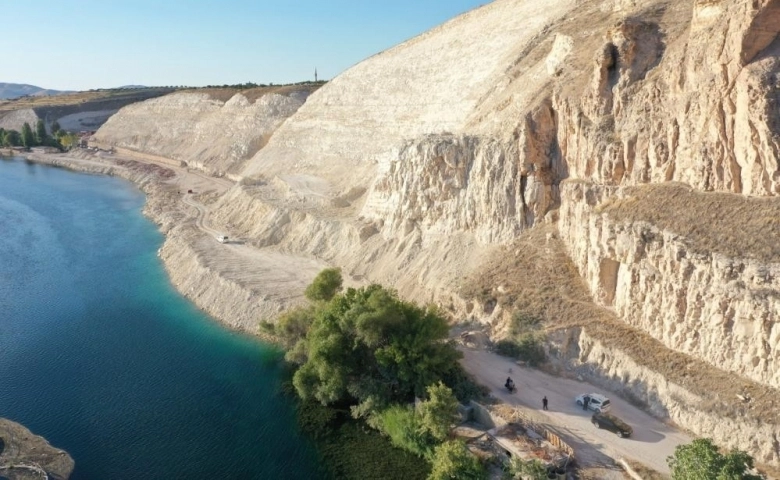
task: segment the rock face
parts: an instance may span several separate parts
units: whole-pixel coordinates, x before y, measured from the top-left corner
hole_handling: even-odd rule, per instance
[[[69,478],[74,468],[74,461],[67,453],[51,446],[44,438],[35,435],[21,425],[0,417],[0,476],[13,480],[42,479],[51,478],[57,480],[64,480]]]
[[[780,230],[780,104],[780,0],[550,0],[497,0],[354,66],[309,97],[287,121],[274,123],[267,144],[254,154],[258,136],[227,120],[222,112],[260,108],[175,95],[122,110],[97,135],[116,145],[190,162],[214,174],[230,173],[242,181],[215,202],[210,216],[217,226],[263,249],[340,266],[355,279],[388,283],[415,300],[436,302],[460,316],[492,322],[498,332],[512,310],[493,298],[480,303],[460,296],[462,281],[495,250],[545,225],[559,235],[593,299],[629,332],[654,339],[647,347],[696,360],[771,399],[780,387],[780,253],[776,236]],[[666,386],[663,375],[585,333],[572,361],[599,370],[605,385],[625,384],[624,391],[693,432],[712,436],[724,445],[749,449],[762,462],[780,465],[777,419],[754,412],[725,412],[720,422],[693,394],[692,379]],[[223,129],[228,142],[206,146],[214,129]],[[739,433],[741,427],[759,432],[751,439]],[[547,317],[549,331],[563,328]],[[535,272],[518,272],[532,283]]]
[[[285,94],[269,93],[252,102],[239,92],[226,101],[211,98],[208,93],[177,93],[126,107],[113,117],[98,131],[93,140],[98,144],[123,148],[182,161],[209,174],[221,176],[237,172],[242,164],[262,147],[276,128],[303,104],[309,93],[308,89],[302,87]]]

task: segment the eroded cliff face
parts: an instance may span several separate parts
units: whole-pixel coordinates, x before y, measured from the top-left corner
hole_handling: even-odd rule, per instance
[[[239,92],[226,101],[210,97],[208,93],[177,93],[128,106],[112,117],[98,130],[93,139],[97,144],[122,148],[185,162],[189,166],[217,176],[235,174],[247,159],[251,158],[268,140],[276,128],[302,105],[309,94],[309,89],[303,88],[282,94],[269,93],[251,102]]]
[[[532,284],[543,270],[564,270],[566,251],[591,292],[592,303],[606,307],[627,337],[632,332],[658,340],[645,344],[667,359],[671,351],[723,372],[727,381],[755,383],[766,399],[780,387],[780,265],[776,248],[780,202],[780,106],[777,102],[780,73],[780,0],[653,0],[573,1],[497,0],[359,64],[321,88],[274,130],[263,149],[252,152],[260,137],[229,112],[254,112],[259,106],[223,104],[200,97],[174,95],[123,110],[97,134],[117,145],[181,160],[218,175],[242,179],[210,207],[213,224],[263,251],[339,265],[354,282],[385,282],[414,300],[439,303],[459,318],[483,320],[500,333],[514,305],[500,305],[500,294],[481,303],[463,296],[462,283],[494,251],[543,226],[566,245],[559,258],[531,257],[536,265],[498,277],[486,275],[478,291],[500,291],[517,276]],[[644,375],[645,364],[623,368],[644,353],[615,347],[607,334],[576,351],[583,362],[601,370],[604,382],[646,399],[658,416],[667,416],[691,431],[755,453],[761,461],[780,465],[776,418],[730,412],[720,419],[703,406],[701,387],[694,395],[683,381],[668,386],[669,368]],[[206,304],[223,301],[195,282],[242,286],[241,276],[231,269],[209,280],[219,268],[170,248],[163,253],[168,262],[189,264],[179,283]],[[548,320],[553,331],[565,307],[587,317],[569,323],[603,322],[581,299],[572,303],[553,281],[543,295],[559,309]],[[665,204],[642,189],[671,181],[683,183],[691,194]],[[240,295],[225,294],[232,307],[212,311],[226,316],[244,307],[252,314],[240,319],[242,325],[262,313]],[[514,252],[515,257],[551,249],[547,241]],[[764,196],[763,203],[742,204],[728,199]],[[205,146],[221,128],[228,141]],[[758,432],[751,439],[737,433],[745,427]],[[138,131],[131,125],[161,117]],[[280,294],[273,304],[283,309],[286,300]],[[746,235],[728,238],[737,229]],[[752,218],[749,224],[730,220]]]
[[[562,237],[567,243],[573,259],[598,302],[613,309],[626,322],[649,333],[670,348],[696,356],[712,364],[776,388],[780,386],[780,257],[774,250],[763,250],[745,238],[740,241],[741,248],[729,250],[728,238],[718,242],[718,229],[741,228],[734,236],[751,236],[748,227],[733,221],[734,205],[745,201],[722,195],[720,202],[721,225],[698,225],[704,235],[716,242],[714,249],[701,248],[682,234],[659,226],[659,221],[645,214],[652,211],[658,217],[676,215],[673,211],[658,209],[653,197],[669,195],[683,186],[660,187],[645,195],[633,195],[618,188],[597,187],[575,182],[565,184],[560,224]],[[743,217],[757,214],[763,224],[763,215],[775,212],[768,206],[755,205],[759,210],[741,212]],[[695,209],[700,195],[690,194],[680,208]],[[625,219],[617,211],[620,202],[635,214]],[[768,216],[766,225],[771,231],[778,220]],[[778,241],[769,237],[768,242]]]

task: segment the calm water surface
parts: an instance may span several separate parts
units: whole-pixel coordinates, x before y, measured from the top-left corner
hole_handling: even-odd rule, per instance
[[[172,288],[155,253],[164,240],[153,224],[140,214],[145,197],[129,183],[118,179],[83,175],[17,160],[0,159],[0,415],[21,423],[71,454],[76,463],[74,479],[126,479],[317,478],[314,452],[296,429],[293,408],[278,394],[280,371],[279,354],[253,339],[231,333],[207,318]]]

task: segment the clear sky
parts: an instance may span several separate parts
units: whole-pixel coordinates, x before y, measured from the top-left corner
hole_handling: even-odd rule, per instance
[[[287,83],[311,79],[316,65],[321,79],[331,78],[363,59],[423,32],[461,13],[488,2],[483,0],[109,0],[2,0],[1,42],[6,60],[0,72],[0,82],[23,83],[61,90],[77,90],[135,85],[201,85],[250,82],[261,83]]]

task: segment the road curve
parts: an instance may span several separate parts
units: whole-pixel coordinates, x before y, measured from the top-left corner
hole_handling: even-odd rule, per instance
[[[550,427],[574,448],[576,457],[581,464],[596,466],[609,463],[605,456],[615,459],[624,458],[636,460],[661,473],[669,474],[666,458],[674,453],[676,446],[691,442],[693,438],[654,418],[611,393],[587,383],[552,376],[535,369],[520,367],[510,359],[490,352],[461,347],[464,354],[463,366],[480,383],[490,388],[492,394],[505,403],[520,407],[533,419]],[[580,393],[603,393],[611,399],[612,413],[621,418],[633,427],[634,432],[631,438],[620,438],[608,431],[598,429],[591,424],[591,415],[575,404],[574,398]],[[519,389],[513,394],[508,393],[503,386],[508,375],[512,378]],[[546,395],[549,402],[549,411],[542,411],[542,398]]]

